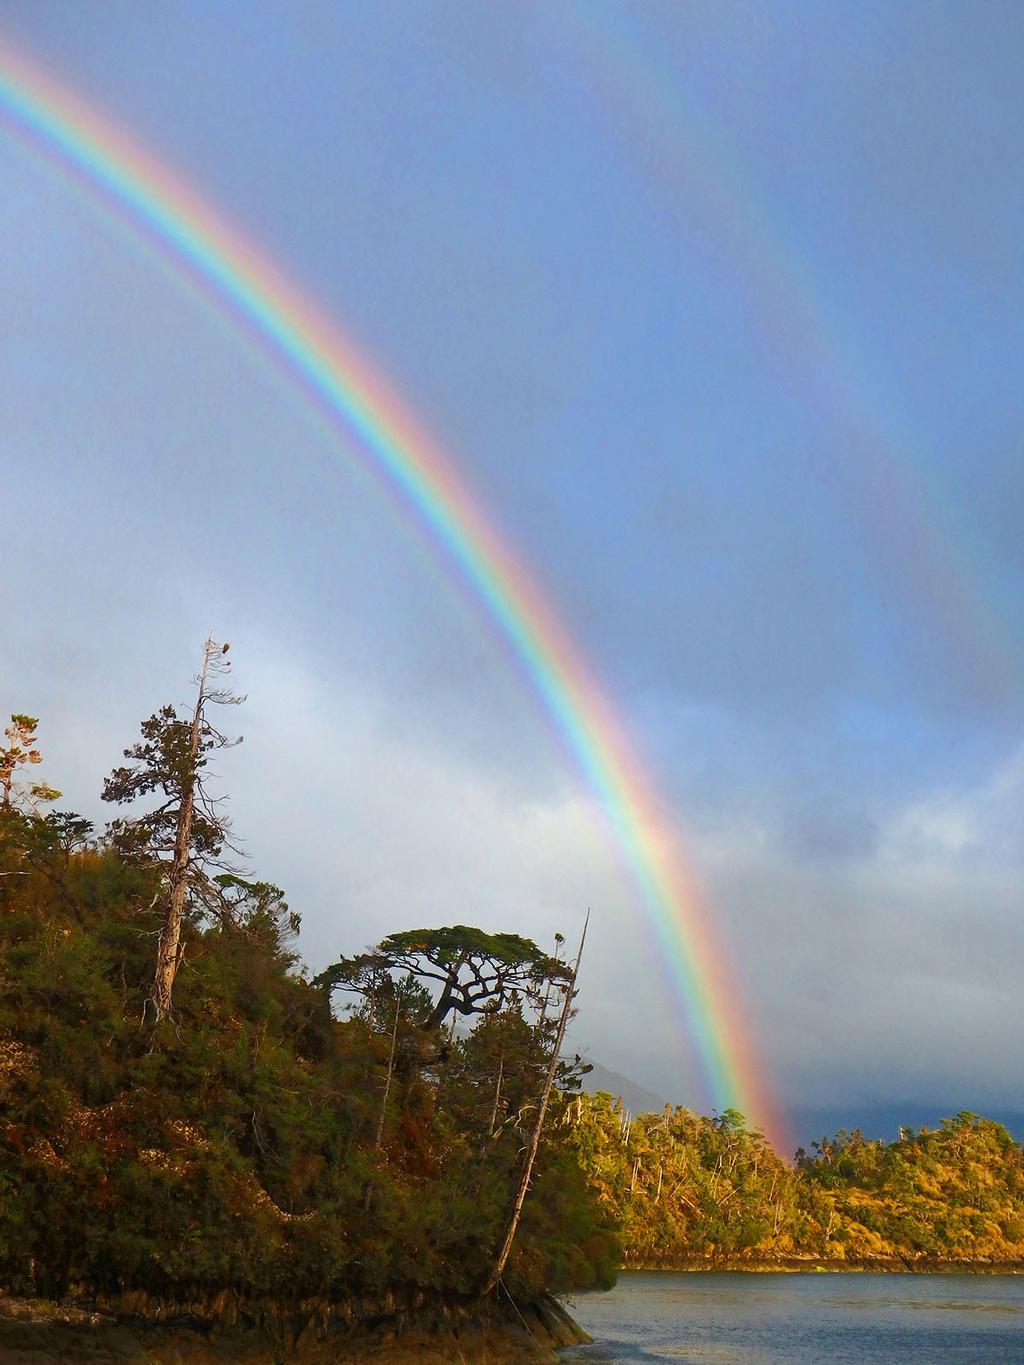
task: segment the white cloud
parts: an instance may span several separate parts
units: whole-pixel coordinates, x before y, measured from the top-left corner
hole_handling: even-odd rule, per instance
[[[883,857],[896,864],[907,862],[949,865],[966,861],[1012,865],[1019,862],[1024,854],[1024,745],[1007,760],[999,764],[982,783],[969,790],[941,790],[912,803],[890,820],[883,842]]]

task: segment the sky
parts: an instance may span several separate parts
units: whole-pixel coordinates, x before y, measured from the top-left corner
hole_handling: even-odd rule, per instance
[[[435,439],[539,584],[628,732],[705,896],[771,1089],[799,1137],[865,1116],[882,1128],[971,1108],[1021,1123],[1024,938],[1024,408],[1021,404],[1024,18],[1015,4],[532,3],[495,7],[433,0],[71,6],[52,0],[0,0],[0,36],[124,129],[231,220],[348,335]],[[595,1059],[670,1101],[708,1108],[678,1000],[665,990],[654,938],[590,792],[490,628],[430,545],[298,391],[173,269],[0,121],[0,461],[4,476],[2,709],[39,715],[46,778],[102,825],[101,781],[157,705],[185,701],[207,630],[232,642],[244,744],[221,758],[221,778],[254,873],[280,883],[303,918],[302,952],[314,970],[397,929],[458,921],[570,940],[593,909],[575,1041]]]

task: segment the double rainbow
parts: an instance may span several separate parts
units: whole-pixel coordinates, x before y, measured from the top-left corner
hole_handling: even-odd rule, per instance
[[[73,176],[86,192],[123,217],[200,286],[205,295],[275,357],[400,503],[498,630],[597,799],[637,887],[673,995],[677,996],[711,1101],[718,1108],[737,1107],[777,1139],[783,1130],[768,1096],[741,1012],[737,989],[716,943],[712,920],[677,845],[654,790],[599,689],[552,610],[449,463],[345,337],[264,258],[194,192],[171,175],[157,159],[10,48],[0,44],[0,106],[10,127]]]

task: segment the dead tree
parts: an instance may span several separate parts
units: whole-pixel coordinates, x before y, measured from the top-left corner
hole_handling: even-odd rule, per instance
[[[514,1200],[512,1212],[500,1252],[483,1291],[484,1295],[492,1293],[501,1279],[513,1245],[530,1183],[552,1089],[557,1071],[566,1028],[572,1009],[572,1004],[589,921],[589,912],[583,930],[576,960],[563,986],[564,998],[534,1125],[530,1137]]]
[[[379,1152],[383,1144],[388,1104],[394,1077],[398,1034],[402,1003],[400,997],[396,999],[394,1017],[391,1033],[389,1056],[374,1144],[374,1151]],[[372,1176],[367,1183],[363,1204],[364,1214],[369,1213],[372,1203],[374,1188],[374,1180]]]

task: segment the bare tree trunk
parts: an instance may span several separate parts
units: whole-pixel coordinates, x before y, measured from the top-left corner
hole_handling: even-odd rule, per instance
[[[170,1011],[174,979],[181,960],[181,925],[185,904],[195,798],[196,762],[201,734],[208,672],[214,644],[211,634],[204,647],[203,664],[199,680],[197,697],[190,730],[188,761],[177,822],[175,843],[168,881],[168,905],[159,940],[152,996],[157,1021]]]
[[[504,1048],[502,1048],[499,1060],[499,1067],[492,1110],[489,1126],[489,1133],[493,1136],[496,1129],[497,1119],[499,1108],[503,1075]]]
[[[588,911],[575,964],[566,983],[564,1000],[555,1040],[550,1058],[537,1116],[528,1147],[514,1203],[511,1217],[501,1250],[483,1291],[485,1295],[491,1293],[499,1283],[509,1257],[520,1220],[530,1182],[567,1024],[575,991],[575,986],[585,941],[589,917]]]
[[[387,1112],[387,1107],[394,1074],[397,1045],[397,1036],[401,1005],[399,998],[396,1003],[391,1039],[388,1066],[373,1150],[379,1151],[382,1145]],[[374,1181],[372,1177],[367,1184],[364,1199],[364,1213],[368,1213],[371,1206],[374,1189]]]
[[[374,1146],[375,1150],[379,1150],[382,1144],[388,1102],[393,1079],[397,1044],[397,1034],[400,1014],[401,1002],[399,998],[396,1002],[387,1072]]]

